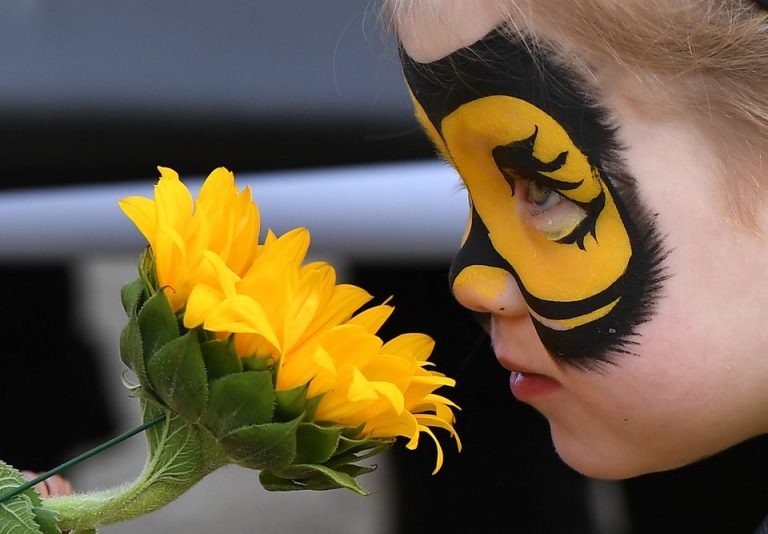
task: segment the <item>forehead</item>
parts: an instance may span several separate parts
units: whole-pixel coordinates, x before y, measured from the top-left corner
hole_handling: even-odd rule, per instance
[[[414,60],[421,63],[428,63],[442,58],[477,41],[503,23],[507,17],[497,1],[493,0],[441,0],[435,1],[423,0],[413,2],[409,9],[400,14],[397,22],[399,39],[405,52]]]

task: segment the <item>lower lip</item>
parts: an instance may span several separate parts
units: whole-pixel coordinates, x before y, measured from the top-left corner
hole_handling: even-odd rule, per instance
[[[525,402],[554,392],[561,388],[561,384],[555,380],[544,375],[514,371],[510,375],[510,388],[514,396],[519,400]]]

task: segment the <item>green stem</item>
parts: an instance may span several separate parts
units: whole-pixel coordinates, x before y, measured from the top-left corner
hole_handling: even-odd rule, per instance
[[[129,438],[159,423],[165,419],[165,414],[163,414],[102,444],[46,472],[31,480],[0,496],[0,504],[45,480],[66,470],[75,465],[80,463]]]
[[[59,513],[59,528],[66,530],[92,529],[99,526],[137,518],[172,502],[208,474],[227,463],[218,446],[208,432],[198,425],[192,425],[169,413],[162,425],[152,428],[147,434],[150,450],[143,472],[133,483],[102,491],[66,496],[51,497],[44,500],[44,507]]]

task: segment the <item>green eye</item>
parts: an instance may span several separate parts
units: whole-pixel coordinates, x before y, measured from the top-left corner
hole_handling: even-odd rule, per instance
[[[551,189],[540,185],[535,182],[530,182],[528,188],[528,200],[533,204],[541,211],[549,209],[557,205],[562,199],[562,195]]]

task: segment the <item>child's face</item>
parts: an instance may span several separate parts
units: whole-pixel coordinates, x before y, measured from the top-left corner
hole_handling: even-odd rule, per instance
[[[585,86],[563,65],[493,32],[504,18],[491,8],[469,15],[446,2],[437,17],[416,13],[401,28],[404,68],[418,118],[443,155],[460,173],[470,196],[470,224],[450,274],[453,293],[463,305],[485,316],[499,363],[511,371],[511,392],[547,416],[558,453],[575,469],[592,476],[616,478],[677,467],[709,455],[768,430],[768,332],[760,309],[768,302],[768,244],[728,223],[718,187],[719,172],[711,150],[689,123],[652,119],[636,111],[617,90],[606,86],[596,107],[584,99]]]

